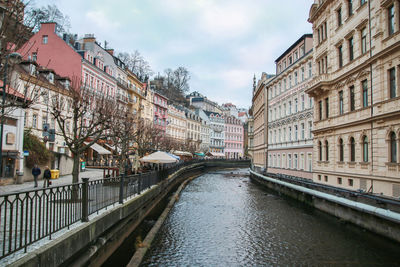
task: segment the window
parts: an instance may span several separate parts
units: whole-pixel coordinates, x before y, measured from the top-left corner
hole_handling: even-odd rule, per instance
[[[33,114],[32,121],[32,128],[35,128],[36,130],[37,126],[37,114]]]
[[[351,162],[355,162],[355,140],[352,136],[350,139],[350,160]]]
[[[342,184],[342,178],[338,177],[337,179],[337,183],[340,184]]]
[[[289,108],[288,113],[290,115],[292,111],[292,103],[290,100],[289,103],[288,110]]]
[[[342,46],[341,44],[338,48],[338,56],[339,64],[339,68],[343,67],[343,53]]]
[[[305,74],[305,70],[303,66],[301,69],[301,81],[304,81],[305,77],[304,72]]]
[[[351,17],[349,16],[353,15],[353,1],[352,0],[348,0],[348,16]]]
[[[348,179],[348,184],[349,186],[353,186],[353,179]]]
[[[339,161],[342,162],[344,161],[344,145],[343,140],[341,137],[339,140]]]
[[[48,36],[47,35],[43,35],[42,38],[42,44],[47,44],[48,42]]]
[[[301,97],[301,110],[304,110],[305,108],[305,97],[303,94]]]
[[[397,162],[397,147],[396,136],[394,132],[391,132],[390,135],[390,162],[395,163]]]
[[[322,181],[321,180],[321,175],[318,175],[318,180]]]
[[[325,142],[325,157],[326,161],[329,161],[329,144],[327,140]]]
[[[326,118],[329,118],[329,98],[325,98],[325,112]]]
[[[312,121],[309,121],[309,139],[313,138],[312,137]]]
[[[301,139],[304,140],[305,138],[305,127],[304,123],[301,123]]]
[[[298,154],[294,154],[294,169],[298,169]]]
[[[355,109],[355,99],[354,86],[350,86],[350,111],[354,111]]]
[[[322,143],[323,142],[319,141],[318,146],[319,157],[319,161],[322,161]]]
[[[393,68],[389,70],[389,80],[390,94],[390,98],[395,98],[396,96],[396,81],[395,72],[395,68]]]
[[[340,7],[337,11],[337,17],[338,27],[342,25],[342,11]]]
[[[319,120],[322,120],[322,101],[319,101],[318,105],[319,103]]]
[[[367,107],[368,105],[368,82],[367,80],[363,80],[362,83],[362,95],[363,107]]]
[[[298,74],[296,71],[294,74],[294,84],[297,85],[298,81]]]
[[[33,52],[32,55],[32,61],[36,62],[37,60],[37,52]]]
[[[289,141],[292,141],[292,128],[290,127],[288,128],[289,134]]]
[[[344,113],[344,109],[343,96],[343,91],[340,91],[339,94],[339,113],[340,115]]]
[[[288,164],[289,166],[287,167],[291,169],[292,167],[292,155],[290,154],[288,154]]]
[[[368,140],[367,136],[364,136],[362,140],[363,152],[363,160],[364,162],[368,162]]]
[[[366,53],[367,49],[367,31],[365,26],[361,31],[361,50],[362,54]]]
[[[312,63],[310,62],[308,63],[308,67],[309,73],[308,74],[308,78],[311,78],[312,74]]]
[[[324,178],[325,182],[328,182],[328,176],[325,175]]]
[[[295,113],[299,112],[298,111],[298,100],[296,97],[295,102]]]
[[[351,39],[350,37],[348,41],[349,47],[349,59],[351,62],[354,58],[354,48],[353,37],[351,37]]]
[[[394,26],[395,20],[394,9],[394,5],[391,5],[388,9],[388,31],[389,35],[392,35],[394,33],[395,29],[395,24]]]
[[[298,127],[296,124],[294,127],[295,131],[294,136],[295,134],[294,139],[296,142],[298,139]]]

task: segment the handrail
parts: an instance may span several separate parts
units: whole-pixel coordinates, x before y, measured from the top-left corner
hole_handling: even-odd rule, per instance
[[[8,256],[22,249],[26,252],[28,246],[46,237],[51,238],[53,234],[65,228],[69,229],[70,226],[78,221],[87,222],[91,214],[97,213],[101,210],[115,204],[121,203],[125,200],[140,193],[163,180],[183,167],[192,165],[203,162],[214,161],[232,161],[234,160],[216,159],[210,160],[194,160],[187,162],[182,162],[168,168],[139,174],[92,180],[82,178],[83,182],[74,183],[46,188],[38,189],[28,190],[0,195],[0,259]]]

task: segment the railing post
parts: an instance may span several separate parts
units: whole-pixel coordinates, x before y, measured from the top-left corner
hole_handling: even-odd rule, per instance
[[[83,183],[82,188],[82,217],[81,221],[83,222],[87,222],[89,221],[88,216],[88,201],[89,203],[88,194],[88,184],[89,178],[82,178]]]
[[[121,174],[120,183],[119,199],[119,204],[123,204],[123,188],[124,184],[125,172],[123,172],[122,176]]]

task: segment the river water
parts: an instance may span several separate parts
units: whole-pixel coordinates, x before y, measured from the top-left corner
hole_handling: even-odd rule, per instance
[[[328,265],[345,266],[364,265],[375,266],[387,266],[400,265],[400,245],[332,217],[251,182],[246,169],[236,169],[207,173],[194,180],[183,190],[179,200],[174,207],[158,233],[141,266],[289,266],[301,265],[324,266]]]

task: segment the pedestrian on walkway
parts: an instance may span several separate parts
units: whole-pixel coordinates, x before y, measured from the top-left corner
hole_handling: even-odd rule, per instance
[[[38,187],[38,177],[41,173],[41,171],[39,167],[35,164],[33,168],[32,169],[32,174],[34,178],[34,183],[35,183],[34,187]]]
[[[51,176],[51,172],[48,166],[46,166],[44,172],[43,176],[44,182],[44,186],[42,187],[46,188],[45,187],[49,187],[50,183]],[[46,185],[47,182],[47,186]]]

